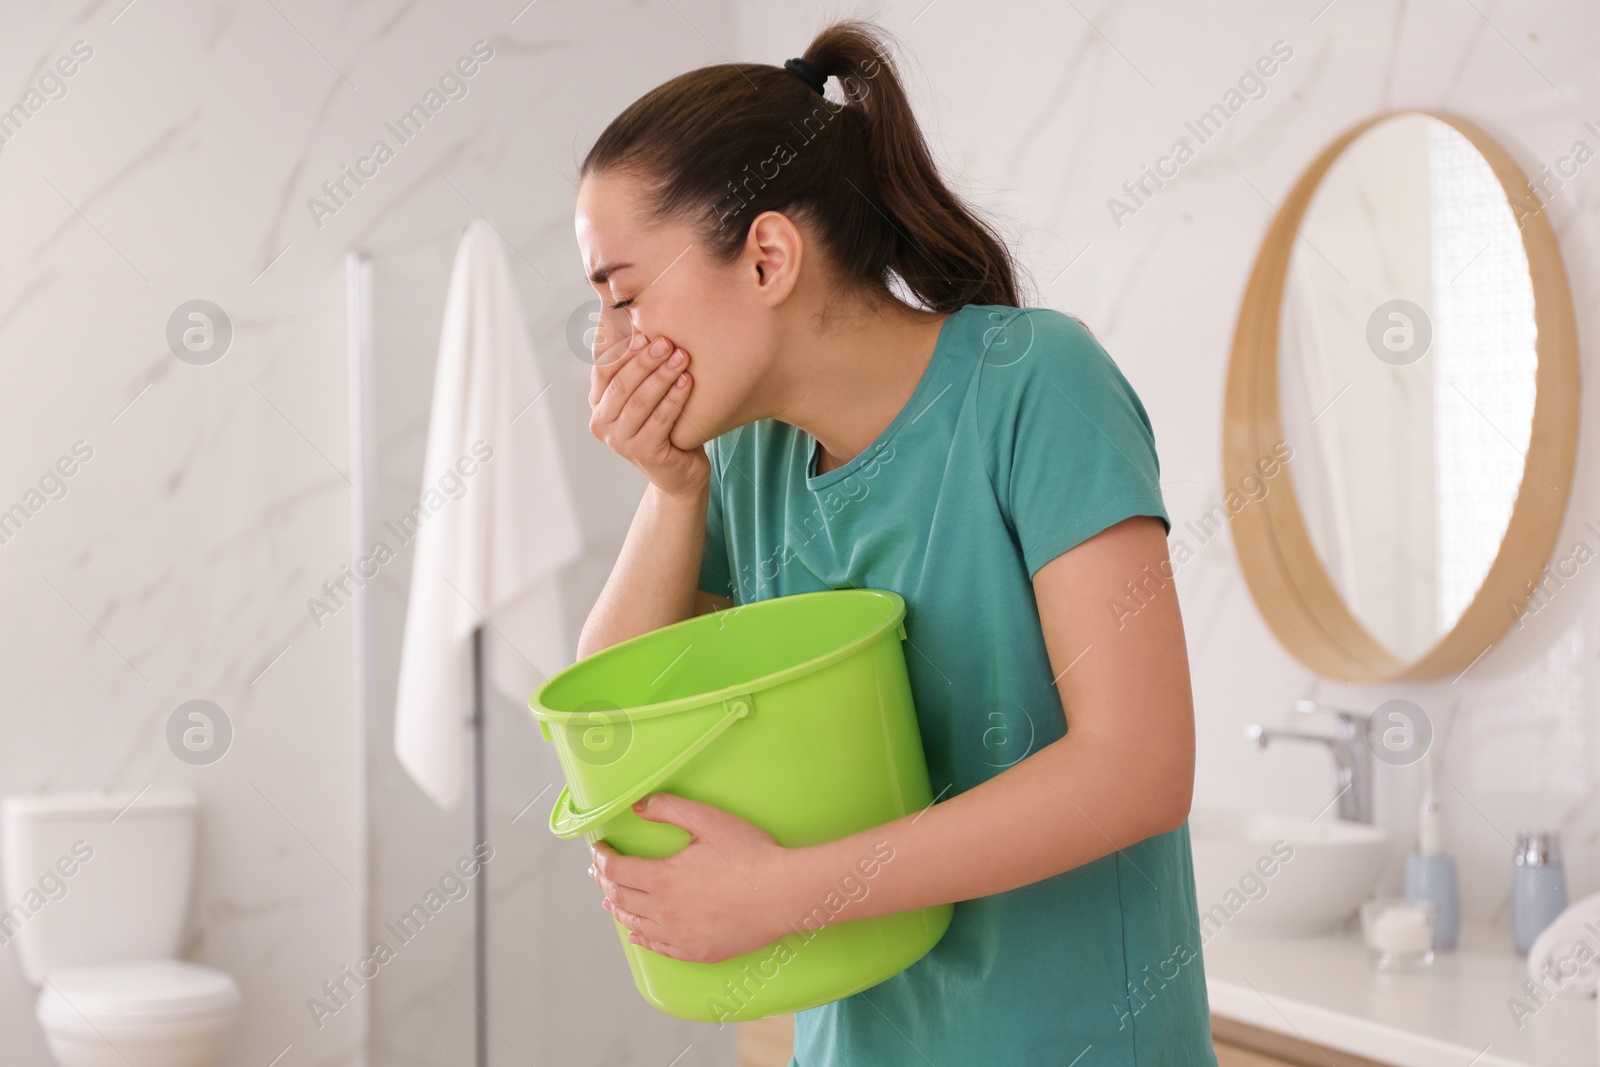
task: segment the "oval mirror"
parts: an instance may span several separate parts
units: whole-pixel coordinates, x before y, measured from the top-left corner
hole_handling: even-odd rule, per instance
[[[1363,121],[1330,144],[1298,180],[1265,237],[1243,301],[1230,363],[1224,424],[1224,470],[1240,506],[1227,508],[1242,568],[1258,608],[1284,646],[1316,673],[1350,682],[1433,677],[1462,670],[1493,644],[1525,609],[1560,529],[1575,459],[1579,392],[1576,329],[1568,283],[1553,233],[1539,200],[1510,156],[1480,128],[1456,116],[1430,111],[1389,111]]]

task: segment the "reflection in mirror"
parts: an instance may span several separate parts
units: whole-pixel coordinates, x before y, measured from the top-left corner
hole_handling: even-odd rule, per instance
[[[1371,126],[1333,162],[1309,203],[1290,257],[1279,324],[1281,406],[1285,438],[1292,447],[1293,486],[1314,547],[1353,615],[1396,656],[1413,661],[1448,633],[1479,589],[1500,547],[1521,482],[1532,423],[1537,365],[1533,286],[1517,220],[1491,166],[1459,131],[1430,115],[1402,114]]]

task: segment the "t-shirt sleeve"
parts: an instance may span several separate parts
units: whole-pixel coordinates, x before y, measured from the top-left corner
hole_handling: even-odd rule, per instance
[[[697,586],[704,591],[730,599],[736,599],[732,583],[725,529],[717,439],[713,439],[705,445],[711,468],[711,476],[706,518],[704,544]]]
[[[995,493],[1022,553],[1030,579],[1046,563],[1115,523],[1139,514],[1159,517],[1167,534],[1171,529],[1159,486],[1159,465],[1151,422],[1138,396],[1111,357],[1083,324],[1071,316],[1049,309],[1029,308],[1016,311],[987,332],[983,364],[979,372],[979,409]]]

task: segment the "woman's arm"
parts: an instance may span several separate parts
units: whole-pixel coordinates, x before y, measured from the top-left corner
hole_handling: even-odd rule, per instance
[[[703,481],[697,488],[678,495],[668,494],[652,483],[648,484],[617,561],[583,627],[576,652],[580,659],[635,636],[684,619],[705,609],[709,595],[696,590],[703,549],[709,485]]]
[[[630,638],[682,620],[706,608],[706,595],[695,590],[702,559],[711,477],[710,460],[703,446],[682,450],[671,443],[670,434],[693,389],[688,355],[665,337],[650,337],[624,323],[604,323],[594,336],[595,357],[590,386],[591,432],[639,469],[649,480],[619,557],[583,627],[576,653],[580,659]]]
[[[718,808],[666,794],[653,795],[641,816],[679,825],[694,836],[684,850],[663,860],[624,856],[600,843],[591,873],[607,893],[603,905],[635,933],[630,938],[665,955],[711,963],[756,948],[834,911],[823,902],[843,896],[841,880],[868,887],[837,914],[840,919],[859,919],[995,894],[1052,876],[1183,824],[1190,808],[1194,769],[1193,711],[1185,640],[1173,581],[1162,522],[1153,516],[1136,516],[1115,524],[1038,569],[1033,582],[1045,639],[1069,728],[1067,735],[984,783],[922,811],[837,840],[805,848],[781,848],[761,829]],[[1133,616],[1111,610],[1112,602],[1127,603],[1126,582],[1145,588],[1148,599]]]
[[[796,887],[788,905],[805,915],[849,872],[869,887],[862,900],[851,900],[840,918],[857,919],[990,895],[1042,880],[1183,824],[1192,800],[1195,752],[1192,698],[1184,633],[1173,581],[1158,576],[1171,573],[1163,524],[1153,516],[1136,516],[1116,524],[1042,566],[1033,579],[1041,623],[1070,732],[997,776],[924,811],[832,842],[790,851]],[[1146,586],[1148,599],[1132,616],[1111,611],[1111,603],[1129,604],[1125,582]],[[893,857],[865,881],[857,864],[884,841]]]

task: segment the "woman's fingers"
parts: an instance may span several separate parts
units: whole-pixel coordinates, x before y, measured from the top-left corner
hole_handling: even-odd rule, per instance
[[[629,341],[616,346],[607,353],[608,362],[601,362],[597,359],[591,372],[591,384],[588,399],[592,409],[599,405],[606,391],[620,370],[638,354]],[[641,348],[645,340],[644,335],[635,335]]]
[[[638,915],[612,902],[607,901],[603,904],[616,920],[632,932],[641,936],[654,939],[662,936],[665,932],[656,921]]]
[[[649,375],[643,378],[623,407],[613,424],[622,441],[637,439],[638,446],[652,451],[659,443],[652,435],[641,435],[641,428],[665,407],[672,411],[674,406],[664,400],[673,390],[673,384],[686,370],[688,359],[681,349],[676,349],[671,355],[661,361]]]
[[[638,350],[632,350],[611,375],[609,383],[604,388],[594,409],[595,420],[607,426],[615,422],[641,383],[654,373],[669,356],[674,347],[668,339],[659,337],[652,340],[648,346]]]
[[[605,390],[619,373],[632,362],[634,357],[647,349],[650,338],[641,331],[634,330],[631,323],[625,322],[619,325],[601,325],[595,332],[592,350],[593,367],[591,378],[590,402],[592,407],[599,403]]]
[[[673,444],[669,438],[692,390],[691,357],[665,337],[658,337],[636,349],[630,340],[619,357],[606,366],[596,366],[591,381],[590,433],[639,468],[652,483],[667,493],[680,493],[703,483],[709,478],[709,461],[702,447],[683,449]]]
[[[687,353],[675,348],[665,338],[657,338],[645,349],[631,353],[625,366],[616,372],[594,409],[590,430],[620,453],[635,458],[644,458],[659,453],[665,433],[656,433],[659,424],[651,422],[649,432],[641,437],[641,429],[646,427],[688,365]],[[673,417],[681,406],[680,397],[678,403],[668,407]]]
[[[687,368],[687,358],[667,388],[665,394],[650,414],[640,432],[651,440],[666,441],[679,415],[682,411],[691,390],[692,378]]]
[[[643,891],[596,878],[603,891],[603,904],[611,908],[621,908],[635,914],[646,906],[645,902],[649,895]]]
[[[591,359],[594,369],[592,376],[590,400],[591,406],[597,403],[603,390],[630,355],[643,347],[648,338],[635,328],[625,311],[611,309],[602,304],[602,311],[591,341]]]

